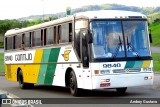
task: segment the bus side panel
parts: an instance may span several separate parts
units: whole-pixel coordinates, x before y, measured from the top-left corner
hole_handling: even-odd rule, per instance
[[[13,81],[17,81],[17,78],[16,74],[17,74],[15,70],[16,69],[16,65],[6,64],[5,65],[5,76],[7,80]]]
[[[70,46],[66,47],[61,47],[60,53],[59,54],[57,63],[61,63],[59,64],[57,64],[54,77],[52,85],[61,86],[65,86],[65,77],[66,71],[69,67],[70,68],[75,72],[78,85],[78,88],[83,88],[83,75],[82,66],[79,66],[80,63],[78,63],[78,60],[76,55],[72,47]]]

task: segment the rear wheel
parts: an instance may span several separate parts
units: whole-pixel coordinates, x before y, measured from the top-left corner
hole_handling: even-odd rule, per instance
[[[76,76],[73,70],[72,72],[71,70],[69,80],[70,91],[73,96],[79,96],[80,94],[80,89],[78,89],[77,85],[77,81]]]
[[[19,87],[22,89],[26,89],[35,87],[34,86],[34,84],[30,83],[24,83],[24,82],[23,78],[24,80],[23,75],[21,69],[18,75],[19,85]]]
[[[127,89],[127,87],[122,87],[124,88],[116,88],[118,94],[122,95],[125,94],[125,93]]]

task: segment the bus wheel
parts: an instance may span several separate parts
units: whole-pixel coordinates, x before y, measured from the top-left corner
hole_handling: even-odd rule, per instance
[[[70,91],[73,96],[78,96],[79,94],[79,89],[77,87],[77,82],[76,77],[74,71],[71,71],[69,81]]]
[[[116,88],[118,94],[121,95],[125,94],[125,93],[127,89],[127,87],[122,87],[124,88]]]
[[[22,71],[20,71],[18,75],[19,81],[19,87],[22,89],[26,89],[35,87],[34,86],[34,84],[30,83],[24,83],[23,78]]]

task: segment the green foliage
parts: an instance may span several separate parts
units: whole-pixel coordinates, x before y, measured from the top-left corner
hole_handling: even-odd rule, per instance
[[[155,46],[160,46],[160,19],[157,19],[153,22],[155,23],[153,23],[149,26],[149,30],[150,28],[152,32],[152,37],[153,43],[150,45]]]
[[[0,72],[4,72],[4,54],[2,53],[0,53]]]
[[[0,48],[4,48],[3,44],[4,43],[0,42]]]
[[[160,72],[160,53],[154,53],[152,54],[153,58],[153,71]]]

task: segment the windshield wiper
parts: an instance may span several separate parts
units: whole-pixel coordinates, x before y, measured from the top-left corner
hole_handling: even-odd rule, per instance
[[[130,49],[129,49],[130,47],[133,51],[134,52],[135,52],[137,57],[140,58],[140,56],[136,50],[131,43],[130,41],[129,43],[128,37],[127,35],[127,49],[128,53]]]
[[[121,48],[122,50],[122,42],[120,36],[119,37],[119,42],[116,48],[116,50],[114,54],[113,58],[116,58],[119,50]]]

